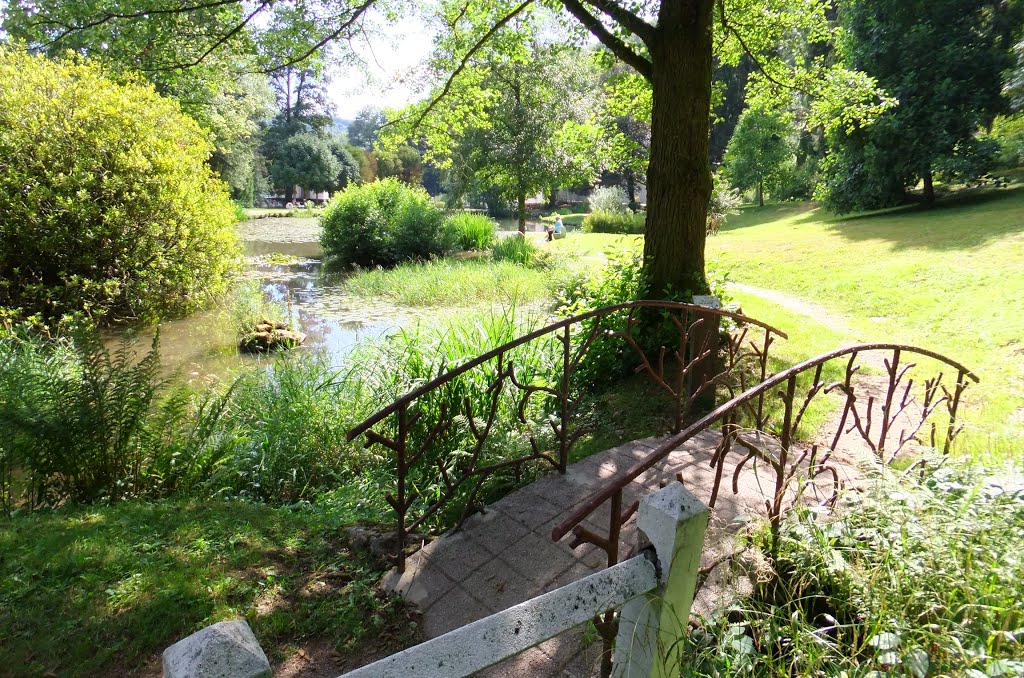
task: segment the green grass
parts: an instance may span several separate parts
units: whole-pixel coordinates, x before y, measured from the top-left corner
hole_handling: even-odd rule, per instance
[[[734,300],[739,303],[744,314],[780,329],[788,335],[788,339],[778,338],[770,350],[770,371],[776,372],[851,342],[851,338],[839,333],[807,316],[792,312],[773,303],[750,295],[734,293]],[[809,438],[840,405],[838,396],[832,397],[819,397],[813,400],[801,422],[799,437]],[[842,378],[844,365],[832,362],[823,372],[823,381],[832,382]],[[804,383],[797,385],[805,390],[810,387],[812,374],[806,374]],[[781,405],[777,398],[769,398],[769,404]]]
[[[393,268],[361,271],[348,278],[345,284],[348,292],[365,298],[384,299],[406,306],[434,306],[467,307],[483,304],[506,304],[512,301],[527,302],[547,298],[552,288],[552,272],[523,266],[506,261],[495,261],[483,257],[471,259],[439,259],[424,263],[404,263]]]
[[[604,259],[603,254],[608,251],[625,249],[635,242],[642,241],[642,236],[598,233],[585,233],[573,231],[567,234],[566,238],[544,244],[554,257],[579,257],[595,261]]]
[[[295,510],[232,502],[163,501],[38,513],[0,521],[0,639],[0,662],[4,675],[119,676],[156,664],[159,653],[172,643],[214,621],[245,617],[272,660],[281,659],[309,640],[332,642],[344,655],[358,655],[366,644],[393,649],[407,644],[413,634],[408,613],[400,602],[381,598],[371,586],[383,568],[347,550],[337,526],[352,520],[345,512]]]
[[[755,675],[760,676],[1020,676],[1024,670],[1024,611],[1021,606],[1023,568],[1019,555],[1019,535],[1024,523],[1019,487],[1003,479],[996,486],[959,471],[942,470],[921,484],[915,480],[873,479],[843,501],[837,520],[802,508],[792,512],[783,523],[778,558],[771,558],[765,533],[758,537],[757,582],[753,593],[705,621],[688,643],[685,676]]]
[[[1024,315],[1020,312],[1024,291],[1024,189],[953,195],[933,210],[901,209],[838,219],[808,204],[772,205],[762,209],[749,208],[730,220],[718,237],[709,239],[708,256],[717,256],[729,270],[732,280],[777,290],[827,307],[847,316],[857,339],[907,343],[942,352],[976,370],[983,382],[966,396],[969,428],[964,441],[973,453],[1009,453],[1024,437]]]
[[[577,228],[581,227],[584,220],[589,214],[589,212],[585,213],[569,214],[558,212],[553,212],[552,214],[539,216],[541,221],[547,223],[555,223],[555,213],[561,214],[564,226]]]

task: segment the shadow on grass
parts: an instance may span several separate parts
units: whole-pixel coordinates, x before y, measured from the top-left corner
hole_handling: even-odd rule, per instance
[[[978,248],[1011,234],[1024,232],[1024,185],[1008,189],[962,191],[940,199],[933,208],[918,204],[830,219],[827,229],[851,241],[881,240],[890,242],[895,248],[921,248],[942,251]]]
[[[785,219],[790,219],[790,223],[794,225],[815,220],[820,213],[818,204],[809,202],[801,202],[797,203],[771,203],[763,207],[753,206],[746,206],[740,209],[740,214],[728,216],[725,223],[720,229],[722,233],[733,232]],[[791,218],[796,215],[800,216]]]
[[[351,647],[367,636],[397,636],[409,626],[403,605],[379,597],[372,588],[383,568],[350,554],[339,538],[335,522],[318,513],[234,502],[199,502],[165,501],[153,503],[133,502],[111,507],[73,509],[19,516],[0,522],[0,651],[1,674],[13,676],[44,675],[47,671],[66,676],[129,675],[152,672],[154,659],[168,645],[206,625],[227,618],[247,618],[271,659],[295,642],[308,637],[327,639],[342,648]]]

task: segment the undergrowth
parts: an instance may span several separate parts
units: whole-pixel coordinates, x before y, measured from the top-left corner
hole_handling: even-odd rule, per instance
[[[1024,529],[1024,484],[980,478],[964,470],[940,470],[924,481],[876,477],[865,492],[847,492],[836,517],[800,506],[783,520],[778,558],[767,564],[753,594],[706,621],[692,636],[686,675],[833,676],[898,676],[955,675],[975,678],[1024,675],[1024,563],[1019,554]],[[767,560],[770,538],[762,533],[756,542]]]

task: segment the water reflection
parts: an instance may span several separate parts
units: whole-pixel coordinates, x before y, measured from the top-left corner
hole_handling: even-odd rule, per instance
[[[293,323],[308,336],[304,347],[296,350],[323,352],[335,365],[342,363],[357,344],[368,339],[379,338],[420,317],[421,313],[389,303],[353,297],[344,292],[343,276],[322,271],[322,251],[319,244],[320,229],[315,218],[264,218],[239,224],[239,234],[243,241],[250,275],[261,281],[262,287],[271,298],[289,305]],[[216,309],[161,325],[161,356],[165,365],[189,381],[214,381],[230,377],[239,370],[260,363],[268,358],[238,354],[229,310]]]

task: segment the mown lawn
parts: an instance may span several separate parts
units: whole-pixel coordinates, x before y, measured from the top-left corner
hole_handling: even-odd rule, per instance
[[[62,510],[0,520],[0,674],[15,676],[59,675],[63,676],[159,674],[159,653],[182,637],[209,624],[229,618],[246,618],[273,663],[313,640],[334,644],[340,660],[378,650],[390,651],[408,644],[415,632],[411,615],[400,601],[382,598],[372,587],[384,567],[348,550],[339,526],[351,518],[323,510],[294,510],[237,502],[175,500]]]
[[[741,216],[732,217],[719,237],[709,239],[708,256],[718,258],[736,282],[777,290],[827,307],[846,316],[857,340],[888,340],[935,349],[974,368],[983,381],[968,395],[969,423],[967,445],[976,452],[1010,453],[1024,437],[1024,187],[1010,190],[952,196],[930,210],[909,208],[838,218],[805,203],[746,209]]]
[[[904,208],[838,218],[807,202],[748,208],[728,221],[721,234],[708,240],[707,256],[727,272],[732,281],[773,290],[826,307],[845,318],[853,333],[842,337],[827,328],[751,295],[735,294],[748,314],[768,321],[793,334],[784,350],[805,358],[853,341],[895,341],[940,351],[974,369],[982,381],[965,395],[968,429],[963,440],[964,448],[976,454],[1009,457],[1024,439],[1024,186],[1006,190],[962,193],[943,199],[935,209]],[[637,241],[638,236],[571,233],[568,238],[549,244],[552,252],[592,261],[600,260],[602,252]]]

